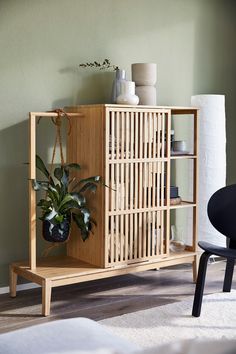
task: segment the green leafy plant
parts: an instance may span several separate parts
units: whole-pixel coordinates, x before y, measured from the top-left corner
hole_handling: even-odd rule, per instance
[[[75,222],[81,233],[81,237],[85,241],[88,237],[92,229],[93,225],[97,225],[95,221],[91,216],[91,213],[87,204],[86,196],[89,191],[95,194],[98,184],[101,180],[100,176],[94,176],[84,179],[78,180],[76,177],[70,178],[70,170],[80,170],[81,168],[79,164],[75,163],[65,164],[55,168],[51,177],[51,175],[40,157],[36,154],[36,166],[46,178],[46,180],[40,180],[36,179],[31,182],[35,191],[46,191],[46,197],[40,200],[37,205],[42,209],[42,215],[39,220],[49,223],[49,229],[53,229],[57,225],[63,224],[66,220],[70,222],[71,218]]]
[[[79,67],[84,68],[95,68],[101,70],[111,69],[114,70],[118,70],[119,68],[118,66],[114,65],[111,64],[109,59],[104,59],[104,61],[102,62],[96,62],[98,61],[83,63],[79,64]]]

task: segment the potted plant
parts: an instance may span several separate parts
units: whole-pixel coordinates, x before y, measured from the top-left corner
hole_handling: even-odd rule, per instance
[[[75,177],[70,179],[69,173],[71,169],[80,170],[80,165],[76,163],[62,164],[54,169],[53,176],[51,175],[40,157],[36,154],[36,166],[46,178],[46,180],[40,180],[36,179],[31,182],[35,191],[46,191],[46,197],[39,200],[37,206],[41,208],[42,214],[39,219],[43,221],[43,236],[46,241],[53,242],[65,242],[69,238],[72,220],[75,222],[80,231],[83,242],[87,239],[92,229],[92,226],[96,224],[91,215],[86,198],[86,195],[88,191],[95,193],[97,188],[97,186],[101,179],[100,176],[94,176],[84,179],[79,180]]]
[[[83,63],[79,64],[79,67],[84,69],[91,68],[89,69],[108,70],[112,70],[116,72],[116,76],[113,82],[112,91],[111,103],[116,103],[117,96],[118,97],[121,93],[121,82],[126,81],[126,74],[125,70],[121,69],[116,65],[111,64],[110,60],[105,58],[102,62],[98,62],[98,61]]]
[[[83,63],[79,64],[79,67],[84,68],[93,68],[101,70],[111,69],[114,70],[119,70],[119,67],[115,65],[111,64],[110,60],[105,58],[103,62],[98,62],[98,61]]]

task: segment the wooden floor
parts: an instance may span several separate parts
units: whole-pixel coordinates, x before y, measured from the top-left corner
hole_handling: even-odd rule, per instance
[[[0,333],[6,332],[16,329],[59,319],[78,317],[87,317],[95,320],[99,320],[128,313],[176,302],[188,298],[192,299],[195,287],[192,281],[192,276],[191,267],[182,265],[163,269],[159,271],[154,270],[84,283],[55,288],[53,289],[52,296],[51,316],[46,318],[41,316],[41,288],[23,291],[18,292],[16,299],[11,299],[8,294],[0,295]],[[224,275],[225,263],[221,261],[209,265],[207,275],[205,293],[221,292],[223,283]],[[233,288],[236,288],[236,282],[234,279]]]

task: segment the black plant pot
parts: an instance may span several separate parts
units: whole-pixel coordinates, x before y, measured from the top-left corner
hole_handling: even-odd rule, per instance
[[[70,233],[71,222],[71,218],[69,217],[60,223],[53,223],[46,220],[43,221],[43,236],[46,241],[51,242],[64,242],[68,240]]]

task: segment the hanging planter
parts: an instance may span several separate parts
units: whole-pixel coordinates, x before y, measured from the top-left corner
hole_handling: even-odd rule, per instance
[[[68,240],[70,233],[71,223],[71,219],[70,215],[65,217],[63,221],[59,223],[56,223],[52,221],[47,220],[43,220],[42,230],[42,234],[44,239],[49,242],[57,242],[62,243],[60,242],[65,242]]]
[[[84,241],[88,238],[93,226],[96,224],[91,215],[87,201],[87,194],[90,192],[95,193],[101,176],[94,176],[80,180],[75,176],[71,178],[70,173],[73,170],[80,171],[80,165],[76,163],[66,164],[64,161],[62,147],[60,127],[61,127],[61,117],[58,112],[58,117],[54,123],[56,125],[57,131],[50,170],[48,170],[41,158],[36,154],[36,168],[42,173],[46,179],[42,180],[36,179],[32,181],[32,186],[35,191],[46,191],[45,197],[40,200],[37,205],[42,211],[41,217],[39,218],[42,222],[42,235],[45,240],[52,243],[62,243],[67,241],[70,235],[71,225],[73,220],[80,231],[81,236]],[[59,143],[61,158],[61,164],[52,171],[57,141]]]
[[[82,239],[85,241],[88,237],[92,228],[96,223],[93,219],[87,203],[87,196],[88,192],[95,193],[99,182],[100,182],[100,176],[95,176],[79,180],[75,177],[69,180],[69,171],[72,169],[80,170],[80,165],[75,163],[62,165],[54,169],[53,178],[49,173],[41,158],[37,154],[36,159],[36,166],[48,179],[44,181],[38,180],[33,180],[32,184],[35,191],[46,191],[46,197],[42,199],[38,202],[37,206],[41,208],[42,215],[39,219],[43,221],[42,234],[44,239],[49,242],[64,242],[68,240],[70,233],[72,219],[75,222],[80,231]]]

